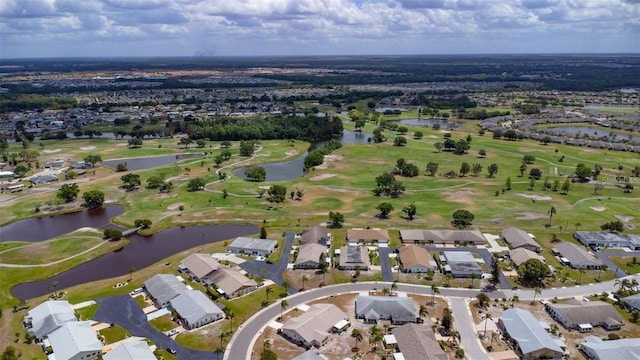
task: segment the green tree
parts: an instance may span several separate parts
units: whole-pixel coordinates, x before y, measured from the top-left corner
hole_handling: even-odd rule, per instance
[[[469,150],[470,146],[465,140],[459,140],[457,143],[456,141],[454,153],[458,155],[460,155],[464,154]]]
[[[137,227],[148,228],[152,225],[152,221],[149,219],[136,219],[134,222],[134,226]]]
[[[104,202],[105,196],[104,192],[100,191],[101,190],[94,189],[83,193],[83,200],[84,200],[87,207],[91,208],[95,208],[100,207],[102,206]]]
[[[345,220],[344,215],[339,212],[329,212],[329,216],[328,214],[330,224],[329,224],[331,228],[341,228]]]
[[[359,329],[355,328],[354,328],[351,333],[351,338],[352,336],[355,340],[355,345],[354,350],[355,348],[357,352],[359,342],[362,341],[363,337]]]
[[[113,241],[117,241],[121,239],[123,235],[121,231],[114,229],[105,229],[103,233],[105,238]]]
[[[475,217],[474,214],[469,211],[464,209],[459,209],[461,210],[457,210],[452,214],[453,218],[452,225],[456,227],[462,228],[471,225]]]
[[[522,162],[519,168],[520,173],[520,177],[523,177],[524,175],[525,170],[526,172],[527,166],[526,162]]]
[[[163,177],[158,175],[153,175],[147,179],[147,183],[146,187],[149,189],[154,189],[159,188],[163,185],[164,181]]]
[[[549,272],[549,268],[543,262],[535,258],[533,258],[528,260],[521,264],[517,271],[518,275],[520,278],[521,282],[527,285],[533,285],[542,283],[542,280],[547,276]]]
[[[267,239],[267,231],[265,227],[263,227],[265,226],[261,227],[260,236],[261,239]]]
[[[89,154],[91,155],[87,155],[84,159],[84,162],[89,164],[93,167],[95,167],[96,164],[102,162],[102,158],[101,155],[95,154]]]
[[[575,171],[575,175],[579,178],[580,181],[587,181],[590,176],[591,178],[592,172],[592,170],[584,164],[583,163],[579,163],[576,167]]]
[[[479,149],[479,153],[478,151],[480,157],[484,157],[482,158],[486,157],[487,153],[486,150],[482,149],[480,151]]]
[[[214,162],[217,168],[218,167],[219,167],[224,160],[221,154],[218,154],[214,156]]]
[[[461,176],[462,177],[466,176],[466,174],[470,172],[471,168],[469,164],[467,162],[463,162],[461,165],[460,171],[459,172]]]
[[[624,225],[621,221],[617,220],[618,221],[614,221],[606,223],[602,225],[601,224],[601,229],[606,231],[613,232],[623,232],[624,230]]]
[[[380,212],[379,216],[382,218],[387,218],[389,214],[393,211],[393,206],[391,203],[387,202],[383,202],[376,206],[376,209],[380,211]]]
[[[511,190],[512,182],[510,177],[511,176],[507,177],[505,185],[505,189],[509,191]]]
[[[407,140],[406,137],[402,136],[396,136],[393,143],[394,146],[398,146],[399,147],[404,146],[407,144]]]
[[[556,208],[553,205],[548,212],[549,216],[549,221],[548,225],[551,226],[552,224],[552,218],[557,212]]]
[[[253,181],[260,182],[264,181],[266,178],[266,169],[262,166],[251,166],[246,169],[244,173],[246,177],[253,180]]]
[[[434,305],[435,305],[435,296],[436,294],[440,294],[440,289],[434,284],[432,284],[431,287],[432,297],[431,304]]]
[[[498,172],[498,166],[495,162],[488,167],[489,178],[493,178]]]
[[[431,176],[435,176],[436,172],[437,173],[439,165],[437,164],[439,163],[429,162],[426,167],[426,169],[427,173]]]
[[[567,195],[571,187],[571,183],[569,179],[566,179],[562,186],[561,191],[562,189],[562,194]]]
[[[60,199],[65,202],[69,202],[74,201],[77,197],[79,193],[79,188],[77,184],[73,183],[74,184],[63,184],[57,192],[56,196]]]
[[[438,153],[441,152],[444,146],[442,142],[436,142],[434,145],[434,146]]]
[[[287,191],[285,186],[280,185],[273,185],[268,189],[268,193],[269,197],[267,199],[268,201],[276,203],[280,203],[284,201],[285,200]]]
[[[196,139],[196,143],[198,148],[204,148],[206,145],[206,140],[202,139],[198,139],[197,141]]]
[[[193,143],[193,140],[188,137],[185,137],[180,139],[179,144],[180,145],[185,148],[188,148],[189,145]]]
[[[444,308],[441,320],[442,334],[445,336],[450,336],[453,324],[453,320],[451,312],[449,308]]]
[[[204,179],[200,178],[193,178],[188,181],[187,186],[187,190],[191,192],[199,191],[204,189],[205,185],[206,185]]]
[[[240,155],[242,156],[249,157],[253,155],[255,150],[254,147],[254,142],[250,141],[241,141],[240,146]]]
[[[486,309],[490,303],[490,298],[485,293],[481,292],[476,295],[476,297],[478,302],[478,306]]]
[[[417,209],[415,203],[412,202],[412,203],[404,207],[402,211],[408,215],[406,216],[410,219],[408,220],[413,220],[413,219],[416,214]]]
[[[4,351],[0,357],[1,360],[18,360],[19,358],[17,350],[12,346],[7,346]]]
[[[491,274],[492,276],[489,282],[495,286],[496,285],[500,282],[500,276],[501,272],[500,270],[499,263],[496,257],[492,257],[491,268]]]
[[[282,318],[284,310],[286,310],[288,306],[288,303],[286,299],[282,299],[281,302],[281,315],[280,317]]]
[[[481,171],[482,173],[483,166],[479,163],[475,163],[472,167],[472,172],[474,177],[476,177],[478,176]]]
[[[422,139],[424,135],[422,131],[415,131],[413,135],[415,139]]]
[[[131,173],[121,176],[121,181],[123,182],[123,186],[121,186],[127,190],[127,191],[131,191],[137,188],[141,183],[140,175]]]
[[[16,175],[21,178],[22,177],[27,173],[29,169],[25,166],[21,164],[15,167],[13,171],[15,175]]]

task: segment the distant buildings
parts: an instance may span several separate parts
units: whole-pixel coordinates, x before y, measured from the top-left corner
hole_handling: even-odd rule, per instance
[[[479,230],[400,230],[400,237],[403,243],[409,244],[432,245],[430,244],[447,245],[463,245],[467,244],[474,245],[485,245],[486,240],[480,232]]]
[[[509,258],[512,260],[516,267],[518,267],[525,262],[530,259],[537,259],[543,262],[547,262],[544,257],[532,251],[525,248],[516,248],[518,249],[508,250]]]
[[[246,294],[255,290],[258,286],[256,281],[247,277],[236,268],[222,265],[208,254],[192,254],[183,260],[179,267],[180,271],[188,274],[191,278],[200,282],[206,286],[215,287],[218,293],[228,298],[234,298]]]
[[[93,330],[89,321],[75,322],[68,322],[53,332],[48,336],[48,340],[52,349],[55,360],[90,360],[99,358],[102,351],[103,345],[98,338],[96,332]]]
[[[179,266],[180,270],[188,274],[191,278],[205,283],[210,280],[210,278],[214,271],[218,270],[222,266],[208,254],[195,253],[182,260]]]

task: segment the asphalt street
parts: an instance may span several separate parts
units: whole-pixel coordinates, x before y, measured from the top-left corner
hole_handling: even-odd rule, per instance
[[[610,260],[609,256],[636,256],[640,257],[640,252],[610,252],[595,252],[596,256],[608,267],[608,269],[616,272],[616,277],[622,277],[628,275]]]
[[[468,358],[476,360],[490,360],[490,359],[480,342],[475,327],[474,323],[466,298],[452,297],[449,301],[456,328],[460,335],[460,340],[462,347],[465,351],[465,354]]]
[[[378,247],[378,250],[383,281],[388,282],[392,282],[394,281],[392,268],[391,268],[389,256],[390,251],[390,247]]]
[[[285,238],[286,238],[282,254],[278,262],[273,264],[270,264],[264,261],[260,261],[254,260],[243,262],[240,266],[242,269],[254,275],[269,279],[278,284],[282,284],[283,280],[283,273],[287,268],[289,257],[295,236],[295,232],[285,232]],[[289,287],[288,292],[294,292],[297,290]]]
[[[154,342],[158,348],[167,348],[171,347],[177,351],[175,355],[179,360],[218,359],[222,359],[221,353],[199,351],[186,348],[178,344],[171,338],[153,328],[149,323],[146,316],[135,300],[130,295],[119,295],[117,296],[103,298],[96,300],[99,305],[93,320],[108,323],[113,323],[118,325],[130,332],[134,336],[138,336],[147,338]]]
[[[485,249],[465,248],[452,248],[432,247],[426,248],[430,253],[435,252],[449,251],[458,252],[470,252],[478,254],[482,257],[485,263],[489,269],[490,272],[492,268],[491,264],[492,260],[492,255],[489,251]],[[503,289],[511,289],[512,287],[508,279],[501,272],[500,277],[499,287]]]

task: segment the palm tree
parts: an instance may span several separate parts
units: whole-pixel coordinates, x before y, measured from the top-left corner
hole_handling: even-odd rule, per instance
[[[306,275],[303,275],[302,278],[302,288],[304,291],[305,287],[305,283],[308,279]]]
[[[355,346],[354,348],[357,352],[358,348],[358,342],[361,341],[362,341],[362,335],[359,329],[353,329],[351,335],[351,336],[355,338]]]
[[[391,286],[392,291],[397,291],[397,283],[398,282],[394,281]]]
[[[607,269],[607,266],[603,264],[599,269],[598,277],[597,281],[600,282],[600,278],[602,271]]]
[[[427,308],[423,305],[420,305],[419,310],[419,318],[422,319],[426,318],[426,317],[428,314]]]
[[[130,278],[129,280],[132,280],[132,273],[136,271],[136,268],[135,267],[131,267],[129,270]]]
[[[281,299],[281,319],[283,316],[283,311],[288,307],[288,303],[287,300],[283,299],[282,301]]]
[[[284,280],[281,285],[284,289],[286,293],[287,292],[288,294],[288,289],[291,285],[290,284],[287,280]]]
[[[268,304],[269,300],[269,295],[273,292],[273,288],[272,287],[268,287],[265,289],[266,295],[266,301]]]
[[[390,294],[390,290],[386,287],[383,287],[383,289],[381,291],[383,295],[388,295]]]
[[[432,284],[431,289],[432,295],[432,299],[431,304],[434,305],[435,303],[435,294],[440,294],[440,291],[438,287],[434,284]]]
[[[471,287],[472,289],[474,285],[474,281],[478,276],[478,275],[474,273],[473,272],[470,276],[471,280]]]
[[[391,329],[391,325],[387,323],[384,323],[383,325],[384,333],[387,334],[389,333]]]
[[[235,313],[234,315],[233,311],[229,310],[227,314],[227,318],[230,320],[230,332],[233,333],[233,318],[235,317]]]
[[[579,227],[582,225],[580,222],[576,222],[575,225],[576,230],[575,231],[577,232]]]
[[[491,338],[490,346],[492,349],[492,344],[494,340],[497,336],[498,335],[494,332],[493,331],[491,335],[490,339]]]
[[[491,314],[487,313],[485,313],[484,320],[485,318],[485,323],[483,337],[486,338],[486,332],[488,320],[491,320],[492,318]]]
[[[519,301],[519,297],[518,295],[514,295],[511,299],[512,307],[513,307],[515,303]]]
[[[579,272],[579,277],[578,284],[582,283],[581,282],[581,278],[584,273],[585,273],[585,269],[582,269],[582,268],[578,270]]]
[[[263,351],[266,350],[270,350],[271,348],[271,344],[269,339],[265,339],[267,340],[264,340],[263,345]]]
[[[630,286],[632,290],[637,291],[639,286],[639,285],[638,281],[635,278],[630,281]]]
[[[535,287],[534,290],[534,296],[532,301],[531,304],[535,304],[535,300],[537,295],[541,295],[542,291],[540,287]]]
[[[549,226],[551,226],[552,222],[551,223],[552,219],[553,215],[555,215],[557,212],[555,207],[553,205],[548,212],[549,214]]]

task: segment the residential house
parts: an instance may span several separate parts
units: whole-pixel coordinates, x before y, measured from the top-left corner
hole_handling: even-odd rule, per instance
[[[36,338],[36,341],[41,341],[54,331],[61,327],[64,323],[72,321],[77,321],[74,311],[69,302],[65,300],[57,301],[49,300],[37,306],[30,310],[23,320],[23,323],[26,328],[28,333]]]
[[[222,266],[208,254],[193,253],[184,259],[178,267],[187,273],[192,278],[202,282],[206,282],[213,272]]]
[[[429,254],[425,248],[412,244],[399,248],[399,257],[402,264],[402,271],[409,273],[424,273],[433,270],[430,260]]]
[[[466,244],[477,245],[484,245],[486,240],[479,230],[412,230],[400,230],[400,236],[403,243],[411,244],[432,245],[430,244],[453,245],[462,245]]]
[[[203,293],[197,290],[187,290],[182,292],[177,296],[170,300],[171,307],[177,312],[180,318],[180,322],[185,329],[194,329],[224,318],[224,312],[217,306]]]
[[[56,175],[50,174],[43,174],[39,175],[33,176],[27,179],[32,183],[32,184],[37,185],[45,184],[57,181],[59,181],[59,179]]]
[[[339,269],[344,270],[355,270],[358,268],[363,271],[367,271],[370,265],[368,250],[362,246],[351,246],[347,245],[340,248],[339,257]]]
[[[236,268],[222,267],[212,273],[209,279],[215,284],[219,293],[227,298],[234,298],[254,291],[259,286],[253,279],[249,279],[238,270]]]
[[[81,322],[73,321],[64,323],[60,328],[49,334],[48,338],[56,360],[90,360],[99,358],[101,356],[103,345],[97,337],[97,333],[93,330],[89,321],[83,321]]]
[[[361,319],[368,323],[376,323],[381,320],[388,320],[393,324],[415,323],[417,319],[417,314],[415,306],[412,299],[408,297],[382,296],[357,296],[355,306],[356,318]]]
[[[622,303],[624,304],[630,309],[640,310],[640,293],[634,295],[628,296],[622,299]]]
[[[143,338],[135,337],[126,339],[128,341],[121,342],[111,350],[102,356],[102,360],[156,360],[154,353],[150,350],[149,345]]]
[[[277,247],[278,243],[274,240],[261,239],[253,238],[242,237],[238,237],[228,246],[228,251],[232,253],[239,254],[254,255],[266,257]]]
[[[561,254],[564,263],[572,268],[579,269],[601,269],[604,263],[585,250],[585,248],[568,242],[561,242],[555,246],[555,251]]]
[[[508,244],[511,249],[515,249],[522,248],[539,253],[541,250],[540,246],[531,235],[520,229],[513,227],[511,227],[504,230],[500,233],[500,237]]]
[[[346,238],[349,243],[388,243],[390,240],[389,234],[387,230],[379,229],[368,229],[354,228],[347,230]]]
[[[282,334],[293,342],[306,347],[313,346],[319,347],[328,340],[329,334],[333,327],[340,322],[348,318],[348,316],[336,306],[332,304],[314,304],[303,314],[297,317],[288,319],[282,326]]]
[[[474,258],[471,252],[463,251],[444,251],[443,255],[446,261],[446,265],[444,267],[444,272],[452,275],[457,278],[464,277],[471,277],[475,274],[478,278],[484,273],[478,262],[478,260]]]
[[[514,345],[514,349],[519,352],[523,360],[545,359],[556,360],[561,360],[563,357],[563,351],[559,344],[549,335],[545,329],[533,315],[529,311],[517,308],[513,308],[503,312],[498,320],[498,326],[505,335],[509,337]]]
[[[627,247],[634,251],[640,250],[640,235],[636,234],[623,234],[607,232],[578,231],[574,233],[574,238],[584,245],[591,247],[616,248],[622,248]]]
[[[580,346],[580,348],[588,360],[628,360],[626,359],[635,360],[640,358],[640,338],[627,338],[615,340],[609,340],[605,341],[596,336],[590,335],[584,338]]]
[[[571,329],[576,329],[582,332],[590,331],[593,326],[600,326],[608,330],[619,330],[623,324],[623,319],[614,306],[608,303],[600,301],[589,301],[587,302],[573,299],[563,303],[546,303],[545,308],[552,317],[566,328]]]
[[[318,243],[308,243],[300,245],[294,266],[295,268],[300,269],[319,269],[321,266],[320,259],[325,257],[326,250],[327,250],[326,246]]]
[[[523,263],[530,259],[537,259],[543,262],[546,261],[544,257],[526,248],[518,248],[507,251],[511,260],[512,260],[516,267],[518,267]]]
[[[317,243],[325,246],[330,247],[331,239],[332,237],[330,233],[324,228],[316,226],[309,229],[303,231],[300,238],[300,245],[308,244],[313,243]]]
[[[144,287],[149,295],[154,301],[159,308],[163,308],[169,305],[170,300],[177,296],[181,292],[188,289],[181,279],[181,277],[169,274],[157,274],[144,282]]]
[[[408,323],[392,329],[392,333],[395,338],[397,347],[404,359],[439,360],[447,360],[449,359],[446,353],[444,353],[439,344],[432,329],[428,326]]]

